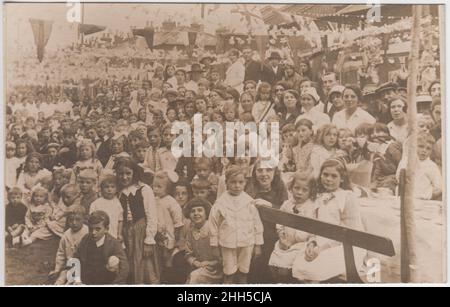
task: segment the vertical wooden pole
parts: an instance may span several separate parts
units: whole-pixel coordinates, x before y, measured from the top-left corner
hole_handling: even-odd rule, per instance
[[[400,170],[399,185],[399,193],[401,204],[400,209],[401,207],[401,250],[400,254],[401,258],[401,266],[400,270],[401,276],[401,283],[410,283],[409,259],[408,248],[407,235],[406,237],[405,212],[405,169]]]
[[[205,15],[205,5],[203,2],[201,5],[201,18],[204,19]]]
[[[446,102],[446,93],[445,88],[446,80],[445,76],[446,68],[446,46],[445,39],[446,35],[445,30],[445,16],[444,12],[445,6],[443,5],[438,5],[439,21],[439,49],[440,53],[439,58],[440,71],[441,93],[441,102]],[[447,233],[447,224],[445,219],[447,216],[447,206],[443,205],[442,216],[443,234]],[[444,234],[442,244],[442,259],[447,259],[447,253],[446,249],[447,243],[447,238]],[[446,116],[444,116],[442,120],[442,137],[445,143],[446,137]],[[443,280],[447,280],[447,261],[442,261],[443,266],[442,270],[443,274]],[[446,184],[445,180],[446,176],[443,176],[444,180],[443,196],[442,198],[445,205],[447,198],[447,192],[445,188]],[[442,173],[446,175],[447,163],[445,158],[442,161]],[[447,157],[446,152],[446,146],[443,146],[441,150],[442,150],[442,157],[443,157]],[[442,114],[446,114],[446,103],[441,103],[443,110]]]
[[[405,186],[405,195],[404,212],[403,212],[405,224],[405,239],[407,243],[407,249],[409,261],[409,273],[411,282],[418,282],[417,264],[415,226],[414,205],[415,191],[415,168],[418,162],[417,157],[417,114],[416,95],[419,63],[420,33],[420,24],[422,5],[412,5],[412,13],[413,23],[411,33],[412,40],[411,45],[411,50],[409,58],[409,73],[407,92],[408,90],[408,116],[409,140],[408,156],[406,169]]]
[[[84,4],[85,6],[84,2],[81,2],[81,24],[84,24],[84,14],[85,16],[84,8],[85,10]],[[84,44],[84,34],[82,33],[80,33],[81,39],[81,46],[85,45]]]

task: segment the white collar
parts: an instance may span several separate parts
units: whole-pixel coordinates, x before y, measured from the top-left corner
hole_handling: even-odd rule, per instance
[[[99,247],[103,246],[105,241],[106,235],[104,235],[101,239],[95,242],[97,247],[99,248]]]
[[[140,182],[137,183],[132,185],[122,190],[121,193],[125,195],[125,196],[129,196],[131,193],[134,197],[138,189],[142,187],[144,185]]]
[[[191,226],[192,234],[195,240],[197,240],[208,237],[209,233],[209,224],[207,219],[205,223],[200,229],[196,228],[192,223]]]

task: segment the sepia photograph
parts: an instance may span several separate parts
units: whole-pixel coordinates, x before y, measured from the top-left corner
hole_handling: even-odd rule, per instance
[[[3,182],[4,284],[8,286],[64,285],[71,286],[96,285],[318,285],[447,284],[447,240],[445,114],[446,55],[445,4],[386,3],[378,1],[354,3],[297,3],[87,2],[73,0],[56,2],[4,1],[3,6]],[[189,301],[190,292],[184,292],[178,300]],[[269,292],[260,293],[262,300],[270,298]]]

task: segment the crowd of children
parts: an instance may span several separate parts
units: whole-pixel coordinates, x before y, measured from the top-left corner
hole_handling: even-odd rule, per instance
[[[213,79],[214,68],[193,64],[191,71],[168,69],[155,82],[104,84],[98,86],[95,98],[82,92],[72,97],[70,93],[56,96],[53,92],[17,90],[9,96],[6,119],[7,140],[6,144],[5,185],[8,202],[6,206],[6,239],[9,246],[20,247],[56,237],[60,238],[55,267],[48,276],[57,284],[90,284],[227,283],[317,281],[326,280],[344,272],[342,248],[337,243],[281,225],[274,225],[261,220],[256,206],[267,205],[287,212],[359,229],[363,228],[356,197],[384,197],[397,195],[400,170],[406,166],[411,141],[406,121],[406,101],[395,82],[381,85],[375,93],[364,93],[355,85],[340,85],[334,73],[323,75],[323,82],[314,82],[302,73],[296,83],[286,73],[267,83],[263,75],[247,76],[233,87]],[[267,169],[258,157],[194,157],[174,155],[172,146],[177,134],[172,131],[172,123],[182,121],[192,125],[194,114],[201,114],[203,122],[279,122],[281,143],[278,167]],[[416,177],[416,197],[425,200],[440,200],[442,193],[442,179],[440,95],[433,92],[428,107],[421,108],[418,127]],[[69,259],[78,259],[81,265],[80,278],[67,278]],[[284,72],[276,56],[272,55],[268,62]],[[356,250],[357,265],[362,263],[364,252]],[[256,270],[270,274],[269,278],[258,279]],[[235,62],[245,70],[244,59]]]

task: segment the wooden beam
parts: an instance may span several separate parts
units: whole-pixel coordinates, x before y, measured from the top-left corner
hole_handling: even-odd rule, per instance
[[[277,224],[281,224],[289,227],[303,231],[340,242],[345,242],[353,246],[368,250],[388,256],[395,256],[395,250],[392,241],[388,238],[341,226],[324,222],[318,220],[297,215],[272,208],[263,206],[257,206],[261,219]]]

